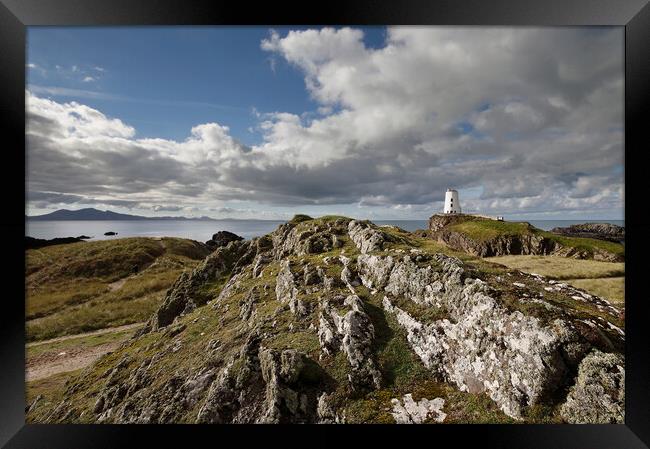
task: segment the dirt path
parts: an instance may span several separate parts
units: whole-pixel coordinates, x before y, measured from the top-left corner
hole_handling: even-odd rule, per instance
[[[123,278],[109,284],[108,283],[109,290],[113,292],[118,290],[122,288],[122,287],[131,276],[130,276]]]
[[[46,378],[55,374],[77,370],[89,365],[106,353],[114,351],[126,340],[130,337],[129,330],[134,330],[144,325],[144,323],[133,324],[99,330],[81,334],[60,337],[48,340],[31,343],[28,347],[52,345],[44,350],[27,357],[26,364],[26,380],[31,381]],[[116,336],[115,340],[99,344],[88,343],[87,337],[105,334],[122,332],[123,336]],[[59,342],[78,338],[78,344],[67,344],[62,348]]]
[[[116,349],[121,345],[122,341],[116,341],[89,348],[74,348],[58,353],[48,352],[27,360],[26,381],[31,381],[46,378],[58,373],[72,371],[86,367],[103,355]]]
[[[29,343],[25,346],[30,347],[37,346],[66,340],[110,333],[120,332],[141,327],[146,323],[137,323],[114,327],[102,329],[85,333],[78,334],[72,335],[68,335],[47,340],[43,340]]]

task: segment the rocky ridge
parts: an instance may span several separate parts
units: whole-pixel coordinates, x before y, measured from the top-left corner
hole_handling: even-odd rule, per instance
[[[615,225],[608,223],[584,223],[582,224],[577,224],[566,227],[557,227],[552,229],[551,232],[556,234],[568,236],[587,238],[592,238],[614,242],[623,242],[625,239],[625,227]]]
[[[300,218],[284,224],[267,236],[247,241],[233,241],[211,253],[194,271],[183,273],[168,292],[161,306],[138,335],[67,383],[62,401],[40,400],[30,411],[30,419],[45,422],[101,422],[134,423],[188,422],[225,423],[453,422],[531,420],[532,411],[543,409],[549,422],[621,422],[623,418],[623,324],[618,310],[606,301],[560,283],[506,269],[469,257],[463,261],[424,239],[395,228],[381,228],[370,223],[340,217]],[[596,410],[599,394],[607,392],[607,408]],[[467,411],[479,401],[483,415],[477,418]],[[598,366],[616,367],[602,372]]]

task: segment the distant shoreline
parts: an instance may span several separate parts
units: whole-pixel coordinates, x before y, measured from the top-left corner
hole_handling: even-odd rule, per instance
[[[80,221],[87,221],[91,222],[100,221],[122,221],[126,222],[137,221],[178,221],[223,222],[274,222],[285,222],[289,220],[273,219],[257,219],[225,218],[221,218],[217,219],[213,218],[202,218],[180,217],[142,217],[135,219],[116,219],[94,218],[61,218],[57,219],[47,218],[39,218],[43,216],[35,216],[31,217],[27,216],[26,221],[49,221],[53,222]],[[419,221],[417,220],[402,220],[405,221]],[[391,220],[394,221],[402,221],[400,220]]]
[[[162,220],[156,219],[134,220],[26,220],[25,227],[25,235],[36,238],[45,239],[84,235],[93,236],[91,240],[97,240],[133,237],[173,237],[184,238],[204,242],[208,240],[218,231],[229,231],[248,239],[261,236],[273,231],[287,220],[255,220],[239,219],[209,220]],[[421,229],[426,229],[428,225],[428,220],[371,220],[377,225],[394,225],[411,232]],[[530,220],[531,225],[546,230],[575,223],[585,223],[593,220]],[[623,220],[594,220],[595,221],[623,225]],[[103,236],[106,231],[118,232],[117,236]]]

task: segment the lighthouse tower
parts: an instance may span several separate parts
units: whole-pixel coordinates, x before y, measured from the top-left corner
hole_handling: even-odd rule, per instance
[[[443,213],[448,214],[461,214],[461,209],[459,200],[459,196],[457,191],[452,189],[447,189],[445,197],[445,201]]]

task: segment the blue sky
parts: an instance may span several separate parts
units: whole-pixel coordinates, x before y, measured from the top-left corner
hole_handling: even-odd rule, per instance
[[[296,213],[322,214],[335,213],[370,219],[424,219],[441,209],[446,187],[458,189],[465,211],[507,216],[513,219],[621,219],[623,215],[623,34],[621,28],[287,27],[64,27],[29,27],[27,36],[28,210],[32,215],[62,208],[94,207],[144,215],[286,218]]]
[[[179,27],[71,28],[29,27],[28,32],[28,61],[41,69],[28,69],[28,85],[58,101],[76,101],[100,110],[108,116],[117,117],[136,128],[138,137],[155,137],[179,140],[187,138],[192,125],[214,121],[229,126],[231,133],[245,145],[259,144],[261,138],[255,127],[257,122],[254,111],[265,112],[283,111],[300,115],[315,110],[318,106],[307,94],[302,74],[281,58],[269,54],[260,48],[260,42],[269,35],[269,27]],[[367,46],[380,46],[385,34],[385,27],[363,27]],[[280,34],[286,34],[288,28],[274,27]],[[58,90],[39,90],[39,87],[58,87]]]

